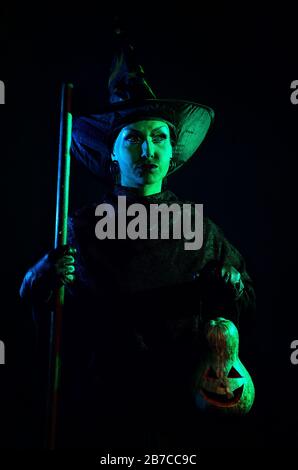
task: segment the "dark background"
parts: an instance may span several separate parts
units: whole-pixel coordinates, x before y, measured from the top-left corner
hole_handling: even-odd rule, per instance
[[[37,448],[39,444],[39,421],[32,392],[32,378],[35,374],[34,349],[35,334],[29,313],[21,307],[18,292],[25,271],[53,245],[59,121],[59,94],[62,81],[71,80],[74,84],[77,101],[101,106],[107,98],[107,81],[111,59],[111,30],[114,13],[120,13],[140,54],[149,81],[159,97],[187,99],[203,103],[214,108],[216,115],[215,124],[197,155],[181,170],[170,178],[168,187],[182,197],[203,203],[205,212],[223,229],[227,237],[245,257],[248,270],[255,282],[258,306],[256,333],[251,345],[252,362],[256,364],[256,404],[243,445],[247,447],[297,447],[297,379],[298,367],[290,363],[290,343],[298,337],[296,298],[296,265],[297,259],[296,236],[297,139],[298,107],[290,103],[290,83],[298,78],[298,72],[294,17],[291,11],[269,11],[265,14],[250,10],[199,12],[172,7],[171,12],[162,11],[157,4],[141,4],[133,9],[97,13],[93,11],[54,14],[45,7],[40,11],[19,10],[9,11],[2,9],[0,21],[1,41],[0,76],[6,87],[6,104],[0,107],[1,130],[2,216],[2,280],[0,336],[6,347],[6,366],[0,366],[1,448]],[[78,162],[72,161],[71,209],[98,198],[103,188]]]

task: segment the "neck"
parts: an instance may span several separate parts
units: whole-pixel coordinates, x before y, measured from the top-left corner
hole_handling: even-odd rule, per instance
[[[146,184],[138,186],[132,186],[121,181],[121,186],[127,187],[132,190],[137,194],[141,196],[149,196],[155,194],[161,193],[162,189],[162,184],[161,182],[153,184]]]

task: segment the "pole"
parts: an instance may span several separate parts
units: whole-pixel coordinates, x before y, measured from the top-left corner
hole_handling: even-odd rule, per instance
[[[60,129],[58,164],[57,186],[56,205],[55,238],[54,247],[57,248],[67,243],[67,228],[69,197],[70,159],[70,148],[72,128],[72,117],[71,110],[73,86],[70,82],[62,85],[61,96]],[[54,309],[51,313],[50,324],[49,353],[48,395],[47,402],[46,449],[55,450],[56,443],[60,382],[61,364],[61,350],[62,328],[62,322],[64,302],[64,293],[65,289],[63,285],[55,291]]]

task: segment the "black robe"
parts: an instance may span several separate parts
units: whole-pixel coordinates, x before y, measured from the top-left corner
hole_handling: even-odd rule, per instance
[[[151,204],[191,203],[179,200],[170,190],[152,196],[140,197],[133,190],[119,186],[96,203],[77,211],[69,220],[69,244],[77,249],[76,280],[67,293],[64,320],[64,357],[62,373],[61,446],[96,448],[150,448],[188,444],[196,440],[200,428],[193,395],[193,381],[204,344],[202,333],[205,320],[220,316],[231,319],[239,327],[241,317],[249,318],[254,310],[254,290],[242,256],[226,239],[220,229],[209,219],[204,217],[203,247],[198,250],[185,250],[185,239],[99,240],[95,234],[96,217],[95,209],[98,204],[108,203],[117,209],[117,196],[126,195],[127,206],[134,203]],[[241,274],[245,289],[240,299],[236,301],[216,290],[216,285],[204,289],[194,276],[213,261],[234,266]]]

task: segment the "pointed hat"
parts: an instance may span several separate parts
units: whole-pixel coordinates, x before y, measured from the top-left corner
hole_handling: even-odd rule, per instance
[[[173,142],[173,157],[175,164],[169,171],[168,175],[180,168],[196,151],[203,141],[214,118],[214,111],[209,107],[195,102],[172,99],[161,99],[157,98],[145,78],[143,67],[138,63],[134,47],[118,34],[118,49],[113,61],[109,81],[109,105],[98,114],[82,115],[78,114],[73,117],[71,152],[76,158],[89,168],[89,170],[103,180],[111,182],[110,166],[112,146],[115,139],[122,128],[130,123],[148,119],[165,121],[169,126]]]

